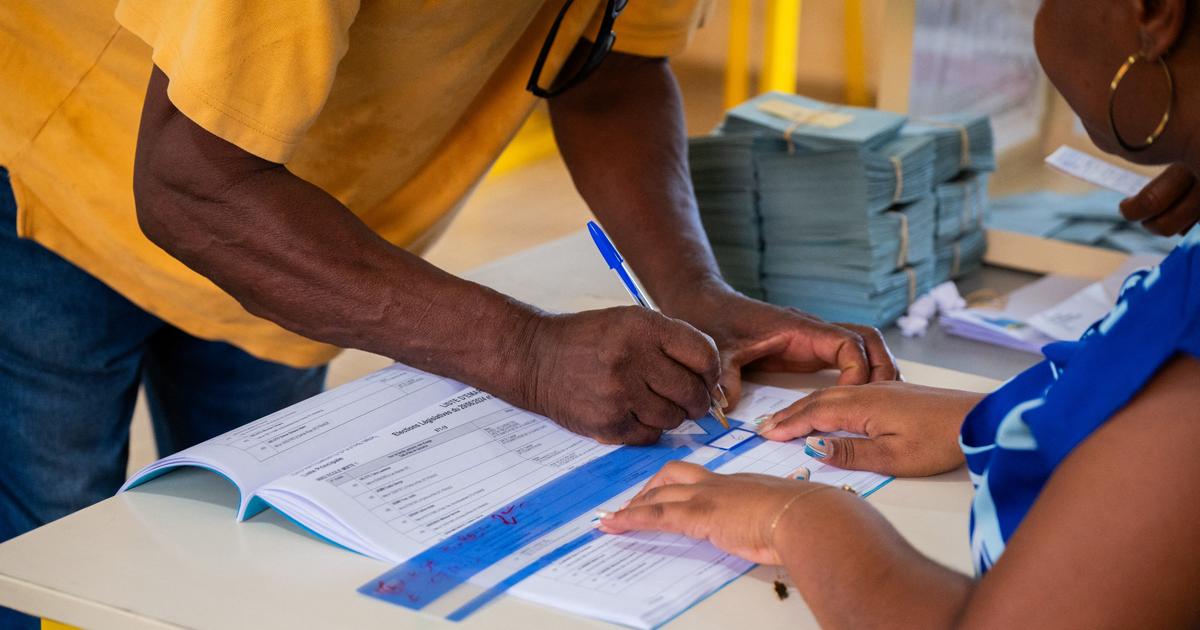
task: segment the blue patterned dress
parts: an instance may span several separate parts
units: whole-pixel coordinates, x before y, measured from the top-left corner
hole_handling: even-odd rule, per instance
[[[1106,317],[1092,325],[1078,341],[1052,343],[1042,349],[1046,359],[1013,378],[972,410],[965,419],[959,439],[975,489],[970,522],[970,541],[978,575],[992,567],[1060,462],[1079,444],[1132,399],[1172,357],[1181,352],[1200,357],[1200,237],[1200,230],[1194,229],[1158,267],[1133,273],[1123,284],[1118,302]]]

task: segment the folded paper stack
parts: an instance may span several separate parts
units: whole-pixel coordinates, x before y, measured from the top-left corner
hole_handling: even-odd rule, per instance
[[[877,148],[897,136],[906,119],[902,115],[869,109],[830,104],[799,96],[774,92],[768,92],[728,110],[722,126],[726,133],[752,132],[782,138],[796,149],[823,150],[848,147],[857,148]]]
[[[769,302],[801,308],[829,320],[882,326],[894,321],[916,297],[933,288],[935,267],[933,253],[935,200],[928,195],[923,199],[876,213],[862,213],[860,222],[848,222],[843,215],[824,222],[819,213],[807,213],[809,220],[803,220],[799,214],[776,216],[764,212],[764,284]]]
[[[990,120],[987,116],[960,114],[945,114],[933,116],[926,116],[910,119],[901,131],[901,135],[913,135],[933,138],[936,144],[935,179],[939,182],[950,181],[962,171],[990,172],[995,170],[994,140]]]
[[[989,208],[986,173],[965,171],[951,180],[938,184],[935,189],[937,201],[937,223],[935,248],[938,260],[936,278],[939,283],[951,279],[956,279],[979,268],[986,249],[985,225]]]
[[[932,139],[935,145],[934,188],[938,203],[935,251],[937,260],[936,275],[937,282],[958,278],[980,267],[986,248],[985,224],[988,210],[987,173],[995,170],[994,140],[989,119],[985,116],[962,114],[946,114],[911,119],[901,131],[901,136]]]
[[[964,273],[980,263],[984,242],[980,229],[986,213],[986,174],[992,164],[990,127],[986,118],[946,117],[946,123],[914,125],[898,114],[823,103],[794,95],[767,93],[731,109],[715,135],[690,140],[691,170],[703,221],[723,272],[734,287],[774,303],[796,307],[829,320],[883,326],[897,319],[914,299],[953,273]],[[951,169],[939,173],[939,158],[946,151],[959,151]]]
[[[733,134],[692,138],[689,143],[689,163],[701,217],[723,275],[732,286],[746,295],[760,299],[765,297],[761,281],[762,246],[761,223],[757,207],[756,154],[786,151],[783,140],[750,134]]]
[[[1127,221],[1120,215],[1119,204],[1124,195],[1104,189],[1088,193],[1075,195],[1044,191],[1019,194],[995,200],[991,205],[992,211],[987,220],[989,227],[1041,237],[1136,254],[1168,254],[1183,237],[1177,236],[1164,238],[1148,232],[1139,223]]]

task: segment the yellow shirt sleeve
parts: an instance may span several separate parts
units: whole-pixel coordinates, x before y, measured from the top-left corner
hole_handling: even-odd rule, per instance
[[[650,57],[669,57],[683,52],[695,31],[702,25],[711,8],[711,0],[629,0],[628,4],[617,19],[613,29],[616,34],[614,50],[625,53]]]
[[[348,47],[348,30],[358,11],[359,0],[248,1],[228,0],[120,0],[116,10],[117,21],[153,48],[153,61],[170,79],[168,95],[174,105],[199,126],[255,155],[277,163],[287,163],[324,106],[340,62]]]

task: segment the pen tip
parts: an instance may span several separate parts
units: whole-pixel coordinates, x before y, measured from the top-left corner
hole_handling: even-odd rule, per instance
[[[721,408],[715,405],[714,405],[711,410],[712,413],[721,424],[726,429],[730,428],[727,417]]]

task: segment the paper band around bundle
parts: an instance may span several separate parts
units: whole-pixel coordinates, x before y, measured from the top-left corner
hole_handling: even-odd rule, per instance
[[[972,216],[973,216],[971,182],[973,180],[967,179],[960,184],[963,196],[962,209],[960,215],[960,235],[964,234],[968,231]]]
[[[897,211],[889,211],[888,214],[892,214],[898,216],[900,222],[899,237],[899,249],[896,268],[904,268],[908,261],[909,241],[909,232],[908,217],[903,212]]]
[[[800,122],[793,122],[784,130],[783,134],[786,144],[788,155],[794,155],[796,152],[795,142],[791,135],[804,123]]]
[[[783,133],[789,154],[795,154],[795,145],[792,134],[802,126],[811,126],[832,129],[840,127],[854,120],[854,116],[846,113],[834,110],[824,110],[807,107],[779,99],[769,99],[757,104],[757,110],[780,119],[791,122]]]
[[[908,266],[901,269],[908,275],[908,292],[907,305],[910,306],[915,302],[917,289],[917,277],[915,268]]]
[[[974,177],[971,181],[972,185],[971,193],[972,207],[972,212],[975,219],[976,228],[981,230],[984,226],[984,208],[987,202],[984,189]]]
[[[970,140],[968,130],[966,126],[947,122],[924,118],[913,118],[912,121],[931,126],[954,129],[959,132],[961,143],[960,168],[965,169],[970,166],[971,162],[970,153]]]
[[[903,173],[901,160],[896,156],[889,156],[889,159],[893,165],[896,183],[891,203],[895,204],[899,202],[903,194]]]
[[[960,219],[962,234],[968,230],[968,223],[973,223],[975,228],[982,229],[984,225],[984,217],[983,206],[986,202],[980,202],[983,189],[978,179],[973,177],[963,181],[964,194],[963,213]]]

